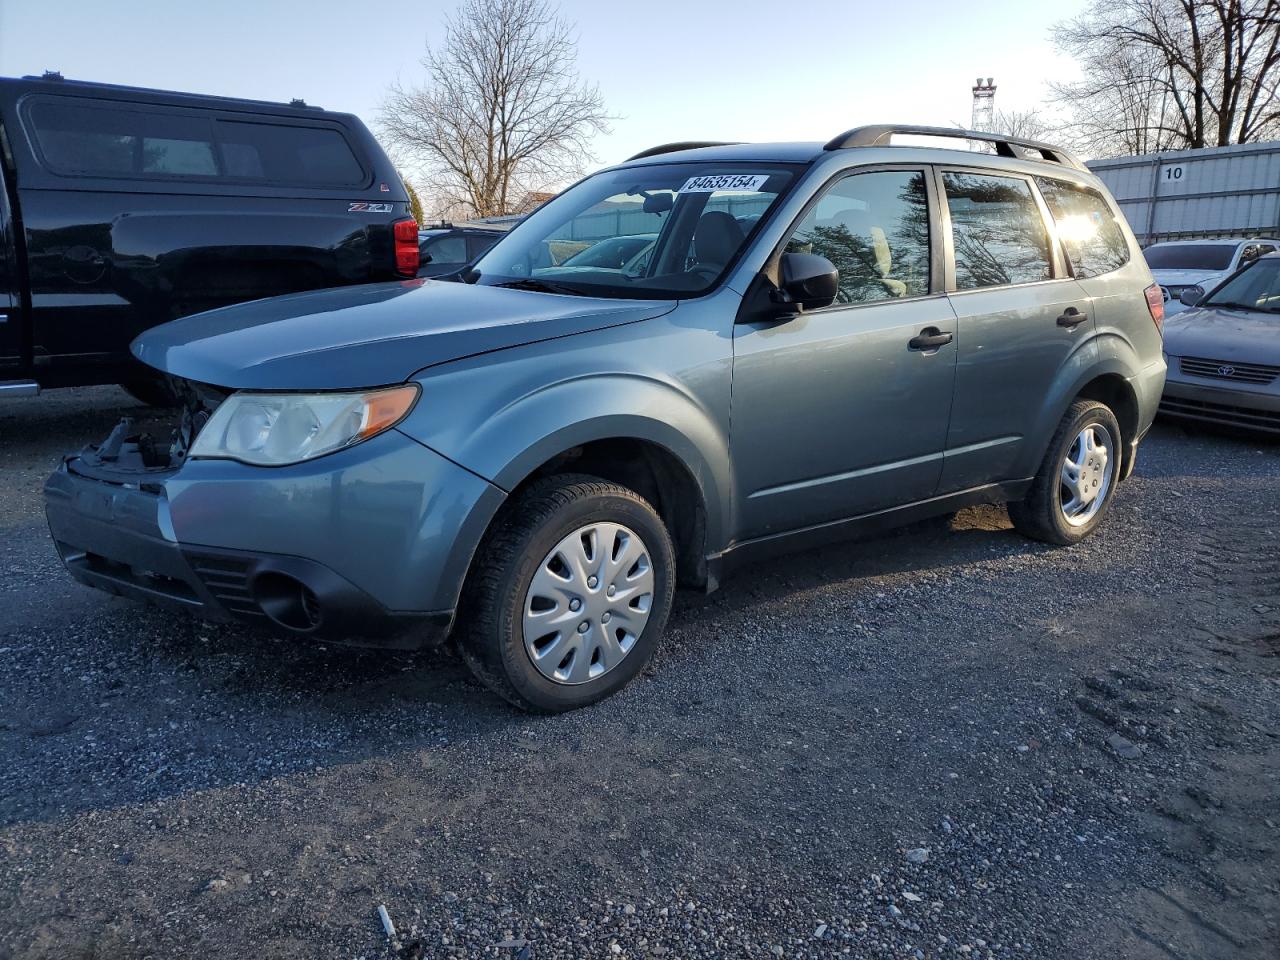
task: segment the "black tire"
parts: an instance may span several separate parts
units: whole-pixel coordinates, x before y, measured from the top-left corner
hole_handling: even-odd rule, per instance
[[[166,376],[157,374],[141,374],[119,385],[140,403],[156,407],[173,407],[179,405],[180,399]]]
[[[1070,545],[1083,540],[1101,523],[1109,509],[1122,473],[1123,444],[1121,431],[1113,412],[1102,403],[1089,400],[1077,400],[1071,404],[1050,441],[1043,461],[1024,500],[1008,504],[1009,516],[1016,530],[1030,538],[1057,545]],[[1068,523],[1062,509],[1062,488],[1061,473],[1064,460],[1076,439],[1091,423],[1104,428],[1109,434],[1115,463],[1100,506],[1089,520],[1078,526]]]
[[[617,692],[640,672],[652,655],[670,612],[675,586],[675,553],[668,530],[651,505],[631,489],[587,475],[560,475],[537,481],[506,504],[476,555],[460,606],[456,642],[463,659],[482,683],[517,707],[534,712],[557,713],[589,705]],[[649,618],[634,644],[618,664],[603,675],[579,684],[560,684],[539,672],[526,649],[523,634],[523,606],[526,593],[545,556],[562,540],[577,529],[593,522],[617,522],[635,531],[649,551],[654,578]]]

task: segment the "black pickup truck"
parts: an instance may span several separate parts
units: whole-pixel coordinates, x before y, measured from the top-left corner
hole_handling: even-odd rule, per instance
[[[228,304],[317,288],[412,277],[418,272],[418,237],[404,185],[363,122],[352,115],[328,112],[298,101],[279,104],[71,81],[48,73],[40,78],[0,79],[0,397],[32,394],[45,387],[119,382],[145,402],[166,403],[168,386],[130,357],[128,345],[142,330],[179,317]]]

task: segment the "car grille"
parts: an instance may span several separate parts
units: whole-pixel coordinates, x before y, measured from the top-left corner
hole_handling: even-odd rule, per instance
[[[250,616],[265,616],[253,597],[249,587],[250,561],[233,557],[187,552],[186,557],[192,569],[212,595],[231,613]]]
[[[1180,361],[1180,370],[1184,374],[1207,378],[1259,385],[1271,384],[1280,374],[1280,367],[1259,364],[1239,363],[1192,357],[1183,357]]]
[[[1203,401],[1165,395],[1159,406],[1159,412],[1167,415],[1276,433],[1280,433],[1280,412]]]

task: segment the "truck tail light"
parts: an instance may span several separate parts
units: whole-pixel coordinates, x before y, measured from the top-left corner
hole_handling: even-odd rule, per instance
[[[393,225],[394,249],[396,271],[401,275],[407,277],[415,277],[419,268],[418,225],[414,219],[396,221]]]
[[[1144,292],[1151,317],[1159,332],[1163,332],[1162,327],[1165,314],[1164,297],[1162,289],[1159,284],[1153,284],[1144,289]]]

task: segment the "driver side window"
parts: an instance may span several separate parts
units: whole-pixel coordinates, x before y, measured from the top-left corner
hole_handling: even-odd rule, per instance
[[[785,252],[810,253],[826,257],[839,271],[838,303],[863,303],[924,295],[929,292],[929,217],[928,198],[923,171],[883,171],[849,175],[832,186],[806,214],[785,246]]]

